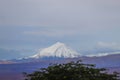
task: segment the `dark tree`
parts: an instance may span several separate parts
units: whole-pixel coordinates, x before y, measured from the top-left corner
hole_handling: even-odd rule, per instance
[[[84,64],[79,60],[80,61],[66,63],[62,64],[53,64],[51,65],[47,68],[42,68],[38,71],[36,71],[31,74],[26,74],[25,72],[26,79],[24,80],[118,80],[118,73],[114,72],[116,73],[108,74],[106,70],[107,69],[101,68],[96,68],[95,65],[89,64]]]

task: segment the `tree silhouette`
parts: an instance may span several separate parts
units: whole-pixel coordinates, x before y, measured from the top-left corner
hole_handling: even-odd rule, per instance
[[[108,74],[105,68],[96,68],[95,65],[91,64],[83,64],[80,59],[79,61],[66,63],[62,64],[53,64],[51,65],[46,68],[39,68],[41,69],[30,74],[24,73],[26,77],[26,79],[24,80],[119,80],[118,77],[118,73],[115,72],[111,74]]]

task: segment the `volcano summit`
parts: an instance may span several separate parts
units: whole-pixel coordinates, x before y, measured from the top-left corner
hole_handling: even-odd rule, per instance
[[[43,50],[38,51],[38,53],[30,57],[33,58],[38,58],[51,57],[65,58],[73,58],[81,56],[80,55],[80,54],[70,48],[63,43],[57,42],[57,43],[47,48],[41,49]]]

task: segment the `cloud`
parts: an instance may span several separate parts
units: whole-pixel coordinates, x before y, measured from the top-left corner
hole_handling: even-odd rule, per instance
[[[46,30],[42,30],[28,31],[24,31],[23,34],[27,35],[40,36],[53,37],[59,37],[70,36],[77,35],[78,32],[73,30],[69,30],[68,28],[68,30],[64,29],[49,29],[49,28]]]
[[[86,54],[85,55],[90,57],[97,56],[97,57],[110,55],[115,54],[120,54],[120,45],[118,43],[114,42],[106,42],[100,41],[96,44],[95,48],[91,49],[93,50],[88,50],[87,53],[85,51]]]
[[[3,60],[8,59],[13,59],[21,57],[20,52],[15,50],[9,50],[1,48],[0,49],[0,59],[5,59]]]
[[[120,54],[120,50],[119,52],[115,52],[103,53],[99,53],[86,55],[86,56],[91,57],[96,57],[94,56],[98,57],[105,56],[109,55]]]
[[[97,43],[97,47],[102,48],[107,48],[116,49],[120,49],[120,45],[118,43],[114,42],[103,42],[101,41]]]
[[[119,1],[111,0],[112,1],[106,0],[107,1],[102,0],[98,1],[92,0],[74,0],[76,1],[68,0],[50,0],[52,1],[46,0],[18,0],[1,0],[0,3],[0,12],[1,10],[0,16],[0,29],[2,29],[1,27],[4,26],[10,27],[12,26],[19,27],[19,29],[24,26],[28,26],[32,27],[33,30],[24,30],[23,33],[29,35],[33,35],[55,36],[62,36],[77,35],[75,34],[81,35],[88,34],[86,35],[92,34],[92,35],[109,29],[109,30],[113,29],[113,28],[118,30],[120,25],[119,23],[120,19],[119,13],[120,15],[119,7],[120,9]],[[34,30],[35,27],[46,28],[50,30]],[[54,30],[52,29],[55,28]]]
[[[119,26],[119,25],[120,15],[119,17],[120,12],[119,10],[120,6],[119,1],[113,0],[105,0],[107,1],[101,0],[97,1],[93,0],[73,0],[75,1],[69,0],[50,0],[52,1],[46,0],[8,0],[1,0],[0,3],[0,12],[1,10],[0,17],[0,25],[22,26],[74,26],[72,27],[76,26],[89,27],[93,28],[100,27],[104,28],[105,27],[114,27]],[[117,26],[114,26],[115,25]]]
[[[35,54],[34,53],[34,51],[30,50],[23,49],[21,50],[8,49],[0,48],[0,60],[5,60],[12,59],[16,59],[21,58]]]
[[[102,42],[98,42],[98,46],[105,47],[110,47],[118,45],[117,44],[117,43],[114,42],[110,43]]]

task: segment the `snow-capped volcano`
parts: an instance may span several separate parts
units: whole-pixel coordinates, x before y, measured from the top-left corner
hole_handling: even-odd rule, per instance
[[[40,51],[36,54],[30,57],[33,58],[38,58],[49,57],[53,57],[66,58],[72,58],[80,56],[79,55],[77,52],[68,47],[64,44],[59,42],[57,42],[57,43],[47,48],[45,48]]]

